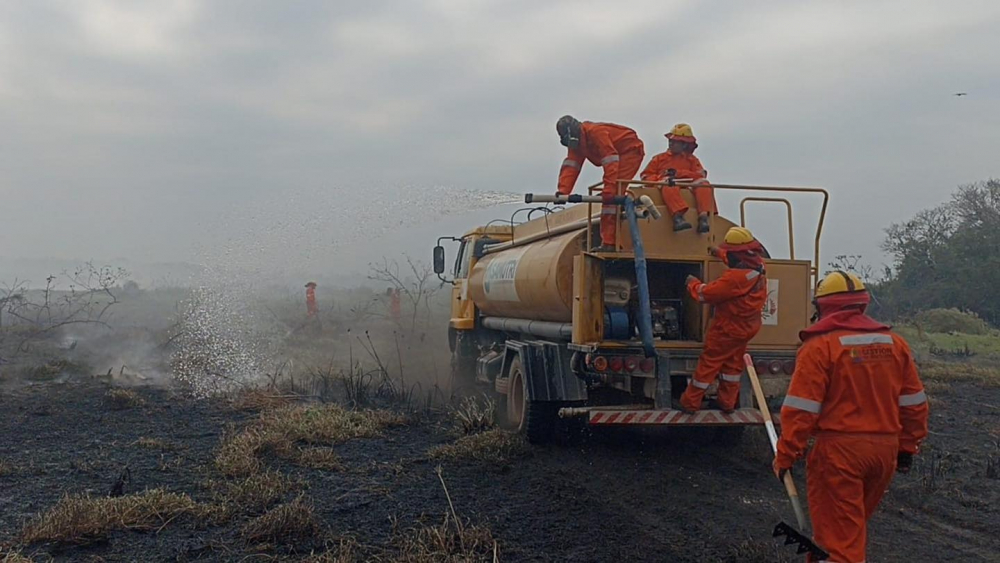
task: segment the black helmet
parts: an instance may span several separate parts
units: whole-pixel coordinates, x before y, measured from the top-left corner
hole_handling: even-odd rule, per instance
[[[564,146],[571,148],[577,147],[580,143],[581,129],[581,122],[569,115],[565,115],[557,121],[556,128],[560,138],[560,143]]]

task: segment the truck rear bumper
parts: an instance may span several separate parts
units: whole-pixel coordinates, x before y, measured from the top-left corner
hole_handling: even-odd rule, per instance
[[[561,408],[558,415],[563,418],[586,416],[589,424],[594,426],[629,425],[716,426],[731,426],[764,425],[764,418],[760,411],[754,408],[739,409],[730,414],[726,414],[718,410],[701,410],[689,415],[679,410],[654,410],[619,408]]]

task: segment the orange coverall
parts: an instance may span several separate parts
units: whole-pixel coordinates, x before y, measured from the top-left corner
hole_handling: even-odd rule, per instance
[[[688,284],[689,293],[700,302],[714,305],[715,311],[704,341],[704,347],[691,381],[681,398],[681,403],[684,408],[692,411],[699,410],[706,390],[716,379],[720,378],[717,399],[721,409],[728,410],[735,408],[738,397],[740,380],[743,370],[743,357],[748,343],[757,333],[761,326],[761,312],[767,297],[766,277],[762,270],[730,268],[714,281],[707,284],[695,279]]]
[[[315,287],[306,287],[306,294],[307,316],[315,316],[318,312],[318,308],[316,300],[315,291]]]
[[[603,188],[602,195],[606,200],[618,194],[617,180],[632,180],[638,171],[645,156],[643,144],[633,129],[619,125],[608,123],[597,123],[585,121],[581,125],[580,146],[568,149],[568,154],[561,167],[558,184],[558,193],[566,195],[571,193],[580,173],[584,160],[588,160],[594,165],[603,167]],[[612,205],[602,206],[600,226],[602,244],[611,246],[615,244],[617,226],[618,206]]]
[[[866,556],[866,524],[878,505],[895,472],[898,452],[914,454],[928,431],[928,404],[910,349],[904,339],[884,328],[876,331],[839,328],[851,325],[849,312],[847,321],[829,332],[804,336],[806,340],[799,352],[793,377],[781,411],[782,431],[774,468],[790,468],[795,460],[803,455],[810,437],[816,438],[807,460],[807,492],[816,542],[830,553],[830,562],[862,563]],[[875,322],[856,309],[857,321]]]
[[[399,322],[401,318],[401,297],[399,289],[393,289],[390,298],[390,316],[393,321]]]
[[[641,174],[641,179],[645,181],[663,182],[668,180],[667,170],[675,169],[675,178],[679,179],[702,180],[707,179],[707,173],[699,159],[692,154],[675,154],[668,150],[653,157]],[[713,188],[706,183],[706,185],[692,188],[696,201],[697,212],[718,213]],[[674,186],[664,186],[661,191],[665,204],[672,215],[686,212],[690,208],[681,196],[680,187]]]

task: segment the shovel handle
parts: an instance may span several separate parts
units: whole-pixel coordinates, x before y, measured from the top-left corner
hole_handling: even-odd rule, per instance
[[[763,416],[765,425],[772,448],[772,452],[776,455],[777,451],[777,436],[764,393],[750,355],[745,353],[744,360],[749,378],[751,382],[760,411]],[[806,519],[791,472],[787,472],[782,480],[795,514],[799,529],[803,530],[807,528]]]

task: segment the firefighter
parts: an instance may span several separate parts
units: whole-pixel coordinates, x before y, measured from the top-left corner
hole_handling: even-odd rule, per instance
[[[318,308],[315,293],[316,283],[310,281],[305,285],[306,291],[306,297],[307,317],[315,317],[318,313]]]
[[[618,180],[632,180],[639,169],[644,158],[644,147],[634,130],[624,126],[609,123],[581,122],[567,114],[558,120],[556,127],[562,145],[568,148],[568,153],[560,169],[557,195],[567,195],[571,193],[585,160],[603,168],[603,187],[602,196],[605,202],[601,212],[600,231],[602,245],[596,250],[606,252],[615,252],[617,221],[619,213],[618,206],[609,204],[612,197],[618,195]]]
[[[704,234],[710,231],[709,220],[711,214],[718,213],[713,191],[707,180],[707,172],[698,158],[693,153],[698,146],[690,124],[680,123],[664,136],[669,140],[668,150],[653,157],[641,174],[641,179],[645,181],[664,182],[672,178],[694,182],[699,185],[690,188],[695,197],[698,214],[698,232]],[[673,218],[673,231],[681,231],[689,229],[693,226],[685,220],[684,216],[689,208],[681,195],[679,186],[664,186],[661,191],[666,205]]]
[[[816,289],[814,302],[819,321],[799,333],[803,343],[796,362],[796,368],[781,411],[782,433],[773,467],[780,479],[805,452],[808,440],[816,438],[807,458],[807,493],[816,542],[830,553],[830,562],[855,563],[865,561],[866,525],[879,503],[895,472],[907,472],[928,430],[928,403],[907,341],[864,313],[871,298],[863,282],[853,274],[837,271],[826,276]]]
[[[394,322],[399,323],[401,320],[402,309],[401,311],[401,294],[399,288],[387,288],[386,295],[389,299],[389,311],[390,317]]]
[[[735,411],[743,368],[743,357],[748,343],[761,328],[761,313],[767,297],[767,288],[763,248],[748,229],[734,226],[727,232],[723,244],[717,249],[713,248],[713,253],[727,265],[728,269],[715,281],[704,283],[694,276],[688,276],[687,285],[690,295],[700,303],[707,303],[714,306],[714,315],[704,340],[704,347],[691,381],[676,406],[689,414],[699,410],[706,391],[712,383],[719,379],[716,403],[723,412],[730,413]]]

